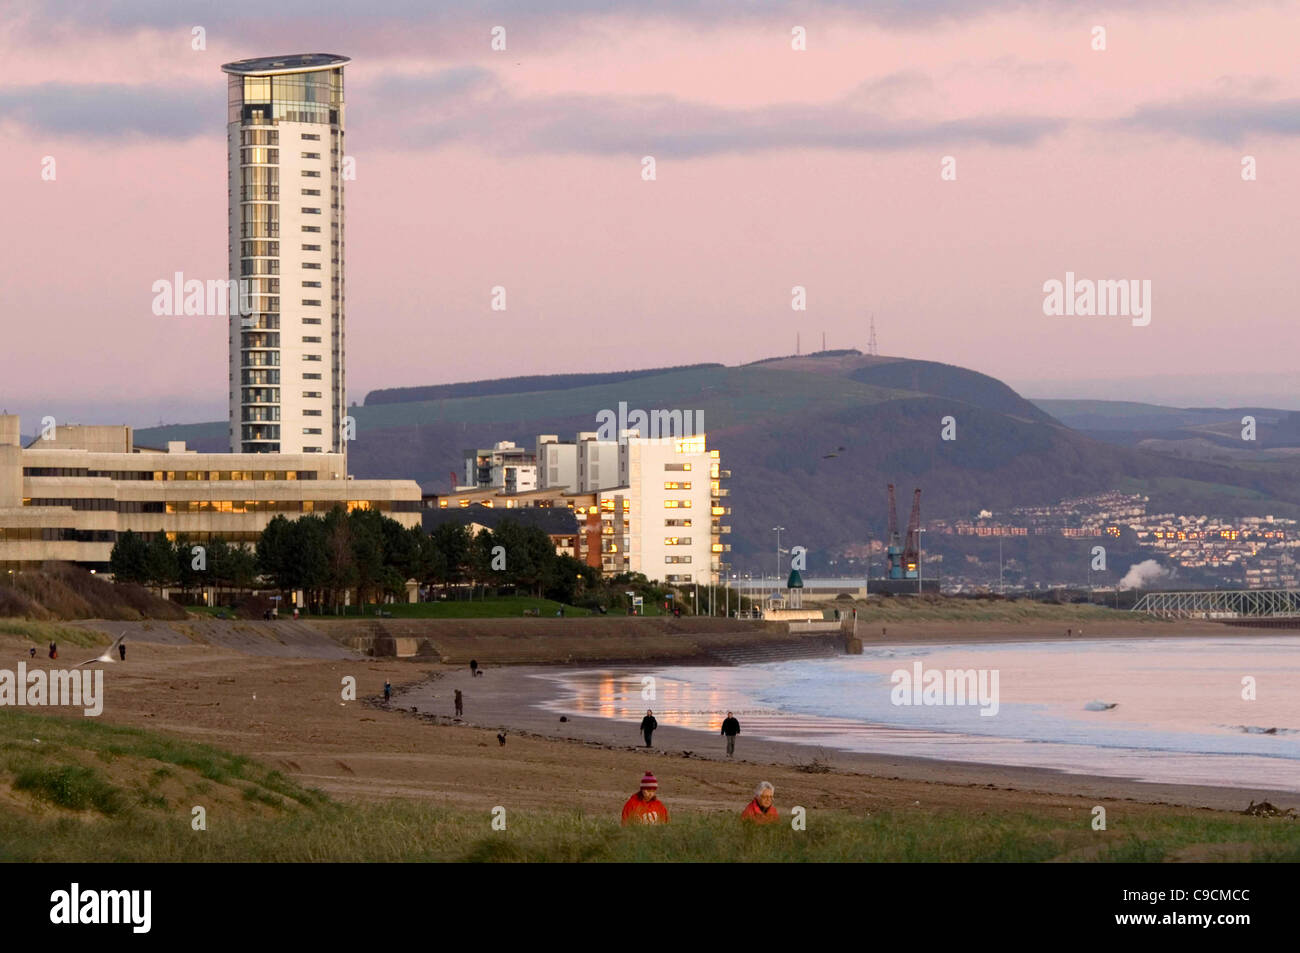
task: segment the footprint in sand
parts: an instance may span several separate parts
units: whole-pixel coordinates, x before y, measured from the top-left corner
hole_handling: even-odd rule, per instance
[[[350,775],[354,775],[356,773],[346,764],[340,760],[336,762],[337,766],[345,772]]]

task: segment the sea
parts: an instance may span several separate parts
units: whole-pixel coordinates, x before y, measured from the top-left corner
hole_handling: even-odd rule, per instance
[[[796,743],[810,748],[1053,769],[1063,772],[1165,782],[1300,792],[1300,636],[1274,636],[1184,639],[1129,639],[867,647],[861,655],[719,667],[679,666],[568,671],[538,676],[557,680],[557,691],[545,707],[561,713],[638,722],[649,707],[660,723],[717,734],[728,709],[734,712],[746,737]],[[985,688],[982,704],[976,684]]]

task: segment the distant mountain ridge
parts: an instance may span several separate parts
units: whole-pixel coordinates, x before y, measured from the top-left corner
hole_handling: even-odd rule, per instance
[[[472,397],[504,394],[558,390],[636,379],[675,371],[724,367],[716,362],[672,367],[599,373],[582,373],[526,376],[437,385],[389,388],[372,391],[365,397],[365,405],[427,401],[461,397]]]
[[[782,545],[804,545],[821,560],[845,545],[880,538],[886,529],[885,484],[895,482],[906,497],[914,486],[923,488],[923,518],[969,516],[981,509],[1003,510],[1118,489],[1149,494],[1157,510],[1300,516],[1300,460],[1208,455],[1203,442],[1230,441],[1234,411],[1188,411],[1144,405],[1117,408],[1106,402],[1028,401],[999,380],[969,369],[933,362],[840,351],[776,358],[735,368],[713,363],[644,371],[510,378],[426,388],[392,388],[348,411],[357,418],[357,438],[349,450],[349,469],[359,478],[416,478],[428,492],[448,492],[452,471],[463,472],[462,451],[506,439],[531,447],[538,433],[572,434],[597,428],[597,413],[626,401],[629,407],[704,410],[709,446],[719,449],[723,468],[729,470],[732,560],[775,566],[773,526],[784,526]],[[1138,422],[1165,421],[1173,434],[1203,441],[1172,452],[1160,443],[1148,448],[1124,429],[1080,431],[1069,425],[1082,414],[1089,423],[1133,415]],[[228,424],[222,423],[137,431],[138,442],[158,445],[168,439],[187,439],[194,448],[225,449]],[[1260,411],[1262,440],[1289,438],[1292,420]],[[956,440],[942,439],[942,420],[953,417]]]

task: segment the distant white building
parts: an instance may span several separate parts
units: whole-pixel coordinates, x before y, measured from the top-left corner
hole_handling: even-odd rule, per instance
[[[534,452],[518,446],[510,441],[500,441],[490,448],[464,450],[464,481],[459,488],[477,489],[498,488],[513,493],[525,492],[538,489],[538,469]]]
[[[525,490],[510,490],[505,483],[478,481],[438,500],[438,507],[481,505],[510,508],[567,506],[574,511],[582,536],[581,554],[591,566],[599,565],[604,573],[638,572],[656,580],[679,584],[717,584],[725,567],[725,554],[730,548],[722,539],[730,533],[727,491],[720,483],[731,475],[720,468],[719,451],[706,449],[706,435],[663,439],[644,439],[635,431],[627,431],[619,441],[599,441],[594,433],[579,433],[573,443],[560,442],[555,434],[537,438],[536,467],[542,486],[524,496]],[[519,449],[512,444],[498,444],[492,452],[508,454]],[[474,473],[484,473],[481,463]],[[477,451],[478,459],[489,452]]]

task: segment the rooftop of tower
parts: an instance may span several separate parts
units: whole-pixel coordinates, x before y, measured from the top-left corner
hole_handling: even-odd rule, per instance
[[[340,66],[350,61],[350,57],[334,54],[312,53],[314,54],[294,54],[246,59],[225,64],[221,67],[224,72],[241,75],[266,76],[320,70]]]

